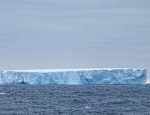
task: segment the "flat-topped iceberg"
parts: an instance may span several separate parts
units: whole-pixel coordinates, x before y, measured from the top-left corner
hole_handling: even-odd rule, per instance
[[[1,72],[0,81],[1,84],[71,84],[95,84],[145,84],[146,82],[146,70],[142,69],[138,69],[122,68],[110,68],[108,69],[94,68],[92,69],[71,69],[45,70],[6,70]]]

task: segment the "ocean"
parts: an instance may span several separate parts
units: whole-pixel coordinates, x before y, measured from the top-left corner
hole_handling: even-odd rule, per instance
[[[7,115],[11,114],[16,115],[104,115],[150,115],[150,85],[34,85],[21,84],[17,85],[0,85],[0,115]]]

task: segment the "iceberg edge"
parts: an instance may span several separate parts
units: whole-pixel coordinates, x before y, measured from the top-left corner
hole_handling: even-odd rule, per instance
[[[0,82],[0,84],[42,84],[40,85],[49,84],[64,84],[75,85],[94,84],[146,84],[146,78],[147,72],[145,69],[127,68],[89,68],[85,69],[61,69],[41,70],[7,70],[1,71]]]

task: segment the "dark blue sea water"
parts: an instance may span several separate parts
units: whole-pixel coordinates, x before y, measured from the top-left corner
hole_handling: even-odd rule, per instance
[[[0,114],[26,115],[62,115],[104,115],[150,115],[150,85],[81,85],[77,86],[67,85],[47,85],[43,86],[31,85],[1,85],[0,88]]]

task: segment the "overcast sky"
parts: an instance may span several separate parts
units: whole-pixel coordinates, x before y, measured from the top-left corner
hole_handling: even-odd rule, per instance
[[[0,0],[0,70],[5,69],[40,69],[63,68],[67,68],[100,67],[138,67],[136,68],[142,67],[146,68],[150,70],[150,0]]]

